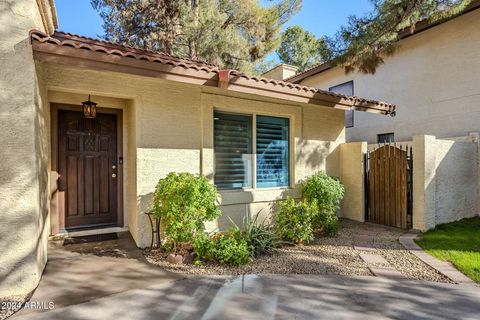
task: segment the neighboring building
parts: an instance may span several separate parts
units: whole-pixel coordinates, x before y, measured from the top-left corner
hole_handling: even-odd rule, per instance
[[[421,134],[435,135],[440,138],[461,136],[480,131],[480,9],[480,1],[474,1],[462,15],[446,22],[431,26],[425,22],[419,23],[414,34],[405,31],[400,36],[400,47],[394,55],[385,59],[385,63],[379,66],[374,75],[355,73],[345,74],[344,69],[340,67],[332,67],[327,63],[310,69],[291,77],[287,81],[326,90],[393,102],[400,107],[395,117],[383,117],[354,111],[346,112],[347,141],[365,141],[372,143],[391,141],[410,141],[414,135]]]
[[[150,244],[150,227],[145,213],[152,206],[152,194],[159,179],[171,172],[189,172],[206,176],[220,188],[222,217],[215,224],[221,228],[228,222],[227,215],[240,224],[246,217],[259,213],[267,215],[274,210],[276,202],[289,196],[298,197],[297,182],[320,169],[339,177],[347,186],[341,214],[362,213],[362,157],[359,146],[345,145],[344,110],[352,109],[381,114],[393,113],[396,107],[386,103],[355,98],[280,81],[249,76],[233,70],[222,70],[210,64],[132,48],[61,32],[52,33],[57,24],[52,0],[26,0],[19,2],[2,2],[0,16],[2,34],[0,57],[0,124],[2,129],[0,159],[0,251],[2,255],[0,266],[0,293],[7,295],[32,290],[37,284],[47,259],[47,237],[91,228],[102,233],[129,230],[139,248]],[[96,118],[82,109],[82,103],[90,97],[98,104]]]

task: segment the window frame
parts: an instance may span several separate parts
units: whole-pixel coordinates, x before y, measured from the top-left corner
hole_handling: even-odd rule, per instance
[[[221,108],[214,108],[212,117],[213,121],[216,113],[225,114],[235,116],[244,116],[251,117],[252,121],[251,126],[252,131],[250,135],[251,139],[252,157],[252,166],[251,170],[252,186],[237,188],[232,188],[224,189],[218,188],[219,192],[233,192],[271,190],[283,190],[292,188],[294,179],[294,145],[292,142],[294,138],[293,132],[294,116],[290,114],[284,114],[264,112],[256,113],[258,112],[252,112],[232,111],[231,109]],[[268,187],[257,187],[257,120],[256,122],[257,116],[287,119],[288,121],[288,163],[287,167],[288,173],[288,184],[284,186]],[[216,162],[214,157],[213,166],[213,182],[215,181],[216,167],[215,169]],[[212,134],[212,138],[215,139],[215,131],[213,127]],[[215,149],[212,143],[213,154],[215,158]]]
[[[354,126],[355,118],[355,114],[354,110],[347,110],[346,109],[345,114],[344,124],[346,128],[353,128]],[[345,95],[354,96],[355,94],[354,80],[350,80],[345,82],[344,82],[331,87],[329,87],[328,91],[331,92],[339,93],[340,94],[345,94],[343,93],[334,91],[332,90],[336,88],[351,83],[351,94],[347,94]],[[351,117],[352,121],[351,120],[351,125],[347,125],[346,121],[346,117],[347,113],[351,113]]]
[[[389,132],[385,133],[377,134],[377,144],[387,143],[391,143],[395,142],[395,137],[394,132]],[[388,142],[380,142],[380,136],[388,136],[386,135],[390,135],[392,136],[392,140]]]

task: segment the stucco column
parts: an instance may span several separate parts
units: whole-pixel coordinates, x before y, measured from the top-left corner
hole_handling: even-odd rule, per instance
[[[436,162],[435,149],[436,137],[434,136],[418,135],[413,137],[413,228],[419,230],[424,231],[429,229],[435,227],[436,205],[435,198],[436,188],[435,184]]]
[[[340,146],[340,178],[345,187],[345,195],[341,205],[341,216],[350,219],[362,222],[365,220],[365,201],[364,178],[364,155],[367,151],[367,142],[355,142],[353,143],[345,143]]]

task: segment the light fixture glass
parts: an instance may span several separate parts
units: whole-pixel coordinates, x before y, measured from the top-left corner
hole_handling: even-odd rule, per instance
[[[82,102],[84,115],[85,118],[96,118],[96,114],[97,110],[96,111],[97,103],[94,102],[90,100],[90,96],[89,94],[88,101],[86,101]]]

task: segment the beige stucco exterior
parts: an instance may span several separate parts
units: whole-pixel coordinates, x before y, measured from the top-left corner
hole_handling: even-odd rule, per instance
[[[29,41],[29,29],[34,27],[47,32],[53,30],[56,22],[51,18],[56,15],[50,1],[22,0],[0,1],[0,127],[2,131],[0,138],[1,151],[0,156],[0,253],[0,294],[5,295],[28,292],[35,288],[41,275],[47,259],[47,241],[50,227],[48,218],[49,202],[48,149],[47,137],[49,124],[49,115],[45,87],[40,75],[38,75],[32,56],[32,51]]]
[[[0,27],[3,33],[0,44],[0,115],[0,127],[3,133],[0,137],[0,209],[2,220],[0,227],[0,292],[1,296],[28,292],[36,288],[46,262],[48,237],[62,232],[60,220],[63,192],[57,189],[58,174],[55,170],[56,109],[64,106],[81,108],[81,103],[90,95],[100,108],[110,108],[121,110],[123,163],[118,171],[122,187],[123,228],[128,229],[139,247],[150,245],[150,226],[145,213],[152,207],[152,195],[159,180],[171,172],[187,172],[204,175],[214,182],[214,167],[213,132],[214,110],[251,115],[267,115],[288,118],[290,125],[290,186],[264,189],[255,188],[220,192],[220,205],[223,215],[207,227],[223,229],[231,225],[230,218],[239,226],[254,215],[260,214],[259,222],[270,218],[280,200],[290,196],[300,198],[298,183],[312,173],[322,170],[341,179],[346,187],[346,195],[339,214],[353,219],[363,215],[362,185],[357,185],[363,178],[361,153],[367,147],[363,144],[342,145],[345,141],[343,105],[334,98],[323,100],[307,96],[315,91],[284,86],[287,93],[274,93],[258,81],[258,88],[242,91],[242,82],[251,80],[236,79],[236,91],[214,86],[178,81],[181,77],[167,72],[162,78],[151,77],[151,73],[140,75],[117,71],[102,71],[85,65],[81,60],[49,62],[34,57],[29,37],[29,29],[36,28],[48,33],[56,27],[55,12],[50,0],[1,1]],[[95,52],[97,58],[105,53]],[[254,164],[256,155],[251,157]]]
[[[258,189],[221,192],[221,208],[224,214],[217,222],[210,224],[211,228],[225,228],[229,223],[228,216],[240,225],[247,218],[257,213],[266,217],[275,209],[275,202],[289,195],[299,197],[295,187],[296,183],[315,171],[324,170],[338,177],[340,170],[338,159],[334,152],[345,139],[342,111],[326,107],[287,103],[283,101],[251,95],[232,93],[225,90],[175,83],[163,80],[111,72],[103,72],[38,62],[37,68],[42,71],[50,103],[80,105],[87,94],[91,94],[100,107],[123,109],[124,169],[124,219],[138,245],[143,247],[149,244],[150,236],[148,221],[143,213],[151,207],[152,194],[159,179],[173,171],[203,174],[213,181],[214,168],[213,161],[213,111],[218,110],[236,113],[270,115],[290,118],[291,127],[291,168],[292,184],[286,188]]]
[[[340,178],[345,187],[346,191],[341,206],[340,213],[342,217],[357,221],[364,222],[365,220],[365,179],[364,174],[365,170],[364,165],[364,156],[367,151],[367,142],[353,142],[340,145]]]
[[[411,140],[414,135],[422,134],[433,135],[441,138],[466,135],[470,132],[479,130],[480,113],[479,109],[480,87],[480,65],[477,60],[480,55],[480,10],[476,9],[452,20],[416,34],[400,41],[400,48],[393,56],[385,59],[385,63],[379,67],[374,75],[356,73],[346,74],[343,69],[338,67],[330,69],[304,79],[301,84],[327,90],[331,87],[352,80],[354,84],[354,94],[362,97],[387,101],[397,104],[396,117],[385,117],[355,111],[354,128],[347,128],[347,141],[366,141],[370,143],[377,143],[377,134],[394,132],[396,141]]]
[[[447,140],[429,136],[420,135],[413,137],[413,229],[428,230],[440,224],[478,215],[479,210],[478,184],[479,178],[479,146],[478,141],[463,139]]]

